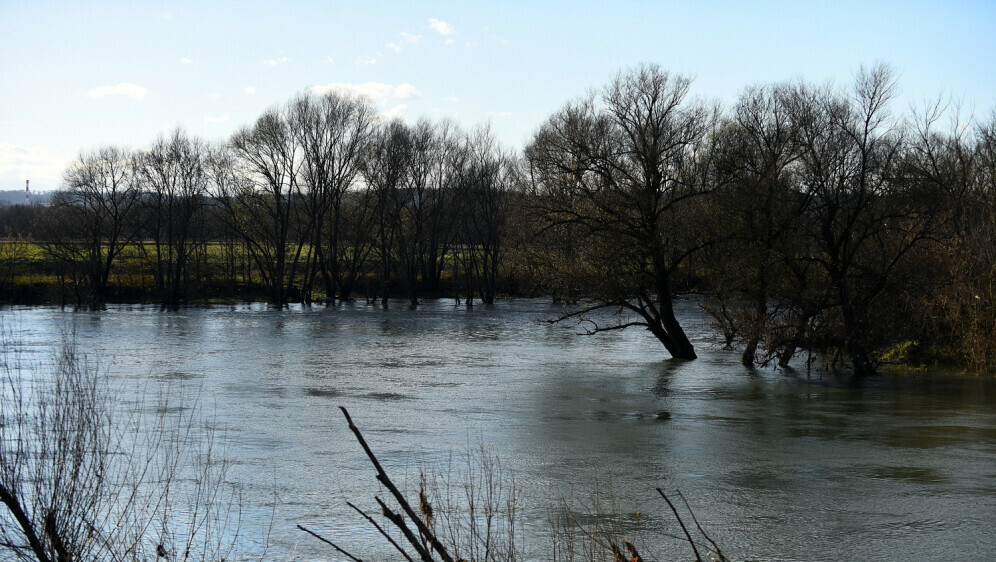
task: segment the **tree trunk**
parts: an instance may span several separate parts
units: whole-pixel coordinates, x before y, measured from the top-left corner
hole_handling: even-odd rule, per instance
[[[698,358],[694,348],[674,315],[673,305],[670,295],[662,295],[658,305],[658,318],[654,321],[648,322],[652,333],[658,338],[673,358],[690,360]]]
[[[752,336],[747,342],[741,358],[741,363],[746,366],[753,366],[756,360],[756,353],[759,342],[758,338],[756,336]]]

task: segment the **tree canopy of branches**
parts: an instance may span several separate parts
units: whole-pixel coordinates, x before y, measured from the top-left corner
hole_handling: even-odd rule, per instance
[[[95,151],[82,153],[65,173],[66,190],[58,193],[53,197],[52,208],[44,237],[46,250],[58,259],[67,269],[75,290],[76,304],[99,304],[106,299],[112,268],[117,258],[138,233],[136,210],[139,200],[139,190],[136,185],[131,157],[127,150],[115,147],[105,147]]]
[[[346,196],[360,172],[362,154],[374,121],[373,109],[368,101],[332,92],[318,97],[308,94],[298,95],[288,107],[290,126],[301,148],[302,156],[300,190],[299,194],[304,206],[302,237],[308,242],[306,268],[303,281],[302,302],[312,301],[312,288],[316,274],[320,274],[328,298],[334,299],[338,288],[343,290],[339,298],[347,298],[356,274],[351,255],[357,251],[346,231],[346,227],[363,228],[363,224],[349,223]]]
[[[474,293],[472,276],[479,280],[482,300],[485,304],[493,304],[496,297],[499,271],[506,249],[507,225],[510,213],[511,200],[522,180],[518,160],[511,154],[503,151],[487,128],[481,128],[468,138],[466,150],[466,163],[463,169],[457,198],[462,220],[460,238],[462,242],[463,269],[468,280],[467,287],[468,304],[472,303]]]
[[[657,66],[643,66],[619,75],[600,92],[567,104],[547,120],[526,150],[544,229],[570,228],[575,235],[575,243],[582,246],[578,274],[585,276],[585,293],[597,301],[577,315],[599,308],[620,307],[636,314],[636,320],[606,326],[594,324],[594,332],[642,325],[652,332],[674,358],[694,359],[697,354],[674,314],[672,277],[688,257],[703,245],[693,218],[698,198],[711,188],[707,181],[708,135],[716,121],[716,113],[703,104],[686,101],[691,79],[666,72]]]
[[[851,92],[803,84],[774,86],[745,92],[717,147],[720,173],[729,178],[721,213],[733,220],[720,235],[726,244],[711,272],[717,301],[712,313],[747,345],[742,360],[748,364],[776,358],[785,366],[798,348],[833,349],[846,355],[856,374],[867,374],[876,370],[875,354],[901,333],[903,298],[925,282],[916,265],[915,254],[937,243],[944,235],[950,218],[941,211],[957,182],[926,182],[917,143],[911,140],[910,125],[891,116],[888,105],[895,93],[895,73],[886,65],[859,70]],[[765,340],[766,356],[759,359],[754,353],[761,340]],[[735,265],[732,275],[723,274],[731,259]]]
[[[150,149],[135,155],[135,176],[145,194],[144,200],[147,208],[147,233],[152,238],[155,264],[153,272],[162,304],[175,305],[184,300],[191,257],[204,236],[194,230],[202,225],[205,200],[208,190],[208,177],[203,160],[207,157],[206,147],[199,141],[189,137],[178,129],[167,137],[162,137],[155,141]]]

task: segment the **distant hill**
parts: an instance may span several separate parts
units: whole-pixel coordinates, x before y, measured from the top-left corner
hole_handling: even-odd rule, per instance
[[[2,190],[0,193],[0,205],[15,204],[21,204],[25,203],[25,194],[24,190]],[[47,204],[50,200],[50,192],[32,192],[30,196],[30,203],[35,204]]]

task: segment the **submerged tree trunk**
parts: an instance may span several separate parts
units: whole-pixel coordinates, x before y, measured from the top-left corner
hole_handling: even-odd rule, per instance
[[[681,327],[674,314],[672,301],[668,297],[664,302],[660,304],[660,325],[663,329],[661,334],[654,333],[672,356],[677,359],[696,359],[697,355],[694,350],[694,347]]]

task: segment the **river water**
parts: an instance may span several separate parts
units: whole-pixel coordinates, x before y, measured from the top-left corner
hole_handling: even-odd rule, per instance
[[[722,349],[695,301],[679,302],[679,314],[701,356],[695,361],[667,360],[662,347],[646,332],[634,329],[581,337],[576,326],[543,322],[562,311],[545,300],[515,300],[469,310],[447,301],[428,301],[413,311],[405,304],[273,309],[263,305],[191,307],[165,312],[154,306],[112,306],[92,313],[42,307],[3,309],[0,315],[20,345],[39,355],[56,348],[62,332],[73,327],[81,350],[106,368],[116,388],[161,387],[200,407],[223,435],[233,467],[229,475],[243,487],[243,550],[252,557],[270,528],[266,559],[337,560],[333,550],[294,528],[300,523],[371,559],[390,556],[345,500],[375,512],[372,495],[384,493],[337,407],[346,406],[389,472],[400,482],[410,482],[421,466],[444,468],[456,456],[480,446],[497,454],[522,487],[522,534],[528,559],[548,558],[549,512],[565,497],[582,518],[595,489],[601,505],[625,538],[635,539],[651,559],[692,559],[688,546],[663,534],[680,532],[654,488],[680,490],[724,553],[737,560],[986,560],[996,556],[996,384],[990,379],[934,374],[883,375],[859,382],[837,373],[744,369],[737,354]]]

